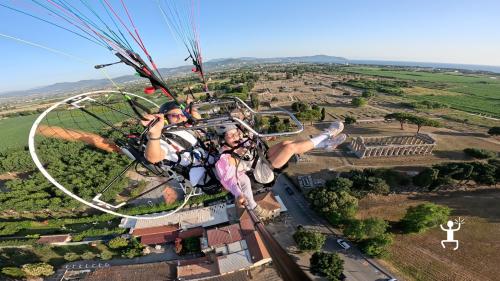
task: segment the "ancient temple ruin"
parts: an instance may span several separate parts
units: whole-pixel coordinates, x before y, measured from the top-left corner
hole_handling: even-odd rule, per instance
[[[415,155],[424,155],[431,154],[437,142],[429,135],[420,133],[415,135],[397,136],[366,137],[359,136],[351,141],[350,148],[359,158],[376,157],[391,157]]]

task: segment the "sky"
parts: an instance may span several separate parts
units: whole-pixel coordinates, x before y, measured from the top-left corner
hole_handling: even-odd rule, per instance
[[[350,59],[367,59],[489,65],[500,66],[500,1],[494,0],[469,1],[465,0],[404,0],[356,0],[350,1],[328,0],[251,0],[199,0],[200,15],[195,18],[199,24],[200,42],[204,60],[233,57],[270,57],[315,55],[320,54],[344,57]],[[0,92],[28,89],[58,82],[68,82],[88,79],[105,78],[105,74],[93,68],[95,64],[109,63],[117,60],[113,53],[73,34],[0,6],[0,34],[11,36],[42,45],[75,56],[69,57],[0,36],[0,51],[2,59],[0,77]],[[124,0],[144,43],[159,67],[173,67],[186,64],[187,51],[173,36],[161,14],[156,0]],[[28,0],[0,0],[0,3],[55,21],[67,27],[72,26],[55,18]],[[107,75],[113,77],[135,72],[130,68],[118,65],[106,68]],[[119,0],[108,0],[126,20],[126,15],[121,8]],[[85,0],[90,4],[98,6],[101,0]],[[48,0],[36,0],[43,3]],[[71,0],[71,4],[80,1]]]

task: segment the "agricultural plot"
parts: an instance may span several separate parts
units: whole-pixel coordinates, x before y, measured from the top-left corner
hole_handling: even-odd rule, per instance
[[[468,75],[457,73],[436,73],[417,71],[396,71],[386,70],[379,68],[360,68],[355,67],[347,69],[349,72],[361,74],[409,81],[414,86],[420,87],[416,90],[411,88],[404,91],[409,98],[417,100],[426,100],[447,103],[450,107],[468,112],[479,113],[500,117],[500,76],[474,75]]]

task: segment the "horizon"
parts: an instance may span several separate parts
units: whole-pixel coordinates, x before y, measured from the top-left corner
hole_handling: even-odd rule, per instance
[[[356,63],[356,61],[374,62],[367,65],[380,66],[387,66],[416,67],[429,68],[427,67],[436,68],[450,68],[446,66],[456,66],[456,69],[469,70],[461,67],[467,66],[474,67],[486,67],[499,68],[498,72],[486,70],[477,69],[477,71],[487,71],[500,74],[500,65],[491,65],[471,64],[436,62],[414,61],[399,61],[391,60],[369,59],[352,59],[339,56],[320,54],[313,55],[309,55],[292,57],[291,58],[320,56],[337,57],[346,59],[348,63],[363,65],[363,63]],[[104,76],[100,77],[68,81],[60,81],[50,84],[36,85],[30,88],[20,89],[14,90],[0,91],[0,95],[17,92],[36,90],[45,87],[63,83],[76,83],[84,81],[99,80],[104,80],[109,79]],[[208,62],[220,60],[250,58],[259,59],[286,58],[284,57],[254,57],[248,56],[246,57],[238,57],[214,58],[205,62]],[[162,67],[159,69],[168,69],[189,66],[189,63],[176,66],[168,67]],[[111,77],[111,79],[115,79],[129,75],[133,75],[132,72]],[[427,66],[423,64],[436,65],[444,65],[441,67]],[[404,63],[414,64],[412,65],[405,65]],[[397,65],[391,64],[392,63],[401,63]]]
[[[359,1],[352,3],[321,1],[310,3],[299,1],[255,1],[248,3],[225,0],[214,4],[201,1],[199,21],[202,51],[207,61],[219,58],[239,58],[244,57],[267,58],[313,56],[319,54],[342,57],[352,60],[360,60],[484,66],[500,67],[500,57],[496,54],[500,46],[499,31],[494,27],[500,25],[500,19],[493,13],[500,8],[500,3],[489,1],[478,3],[459,2],[448,0],[435,3],[431,1],[403,3]],[[4,57],[4,63],[10,67],[0,78],[0,93],[31,89],[58,83],[106,78],[100,72],[93,69],[92,65],[116,61],[114,55],[80,39],[75,35],[13,11],[0,7],[0,18],[9,20],[9,25],[0,25],[0,33],[12,36],[71,54],[85,60],[87,65],[38,48],[0,37],[0,52],[11,55]],[[141,2],[127,1],[128,6],[146,45],[161,69],[189,65],[182,60],[186,57],[186,51],[173,37],[152,2]],[[116,77],[134,73],[129,67],[117,66],[108,68],[109,76]],[[37,14],[14,0],[10,0],[5,4]],[[118,0],[111,0],[117,6]]]

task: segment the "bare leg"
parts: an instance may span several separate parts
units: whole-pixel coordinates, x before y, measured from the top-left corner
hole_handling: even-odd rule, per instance
[[[276,157],[277,154],[282,150],[284,145],[286,145],[290,143],[292,143],[292,141],[283,141],[281,142],[276,144],[269,148],[267,152],[267,156],[268,158],[272,158]]]
[[[271,164],[273,168],[280,168],[285,165],[294,154],[302,154],[309,151],[314,148],[314,143],[310,140],[304,140],[302,141],[295,141],[281,144],[277,144],[281,146],[275,149],[273,145],[273,153],[271,154],[268,153],[268,159]]]

